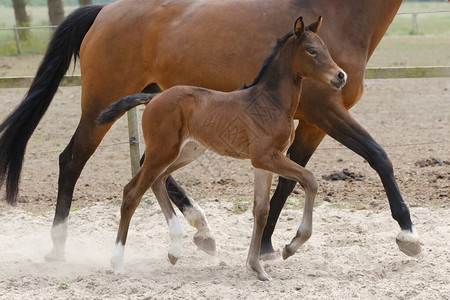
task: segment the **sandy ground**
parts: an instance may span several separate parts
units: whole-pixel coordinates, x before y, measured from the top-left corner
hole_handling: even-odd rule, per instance
[[[321,299],[444,299],[450,295],[450,232],[448,210],[436,208],[414,208],[413,215],[421,235],[423,254],[417,258],[410,258],[399,252],[394,241],[397,231],[397,227],[386,212],[376,212],[369,210],[352,211],[348,209],[337,209],[326,203],[316,208],[314,217],[315,227],[313,236],[297,254],[285,261],[280,258],[264,263],[266,270],[274,279],[270,282],[258,282],[244,266],[251,233],[252,219],[250,210],[238,215],[232,212],[232,204],[227,201],[203,203],[211,225],[217,238],[218,252],[214,258],[199,251],[191,240],[194,231],[183,221],[186,230],[182,256],[175,268],[168,262],[167,254],[169,239],[165,223],[155,201],[141,205],[134,217],[127,244],[124,275],[113,275],[109,265],[109,258],[118,222],[118,208],[113,205],[98,204],[73,212],[70,223],[71,231],[67,248],[67,263],[44,263],[43,258],[51,243],[48,232],[51,214],[35,215],[18,210],[12,210],[1,214],[2,231],[0,249],[1,253],[0,280],[1,299],[223,299],[279,299],[287,297]],[[276,243],[279,248],[292,238],[300,220],[300,210],[285,210],[276,233]]]
[[[251,233],[252,170],[248,162],[222,158],[209,154],[174,175],[205,210],[218,245],[218,255],[213,257],[199,251],[191,241],[194,231],[183,219],[185,234],[182,257],[174,268],[167,260],[169,237],[164,218],[150,192],[133,217],[125,257],[125,275],[114,275],[108,265],[118,225],[121,191],[130,177],[126,122],[124,117],[114,126],[84,170],[76,187],[70,220],[66,263],[44,263],[43,256],[51,249],[50,230],[55,204],[58,170],[58,156],[69,141],[79,119],[79,88],[61,88],[29,144],[20,188],[20,202],[15,209],[0,203],[0,299],[220,299],[276,299],[292,297],[318,299],[447,299],[450,294],[450,205],[450,151],[450,81],[446,79],[412,80],[369,80],[362,100],[352,109],[352,113],[387,151],[392,161],[401,192],[411,209],[412,217],[423,244],[423,254],[417,258],[410,258],[398,251],[395,240],[399,227],[391,217],[385,194],[377,175],[364,160],[330,138],[326,138],[307,165],[315,174],[320,186],[315,209],[313,237],[294,256],[285,261],[280,258],[265,262],[265,269],[274,280],[267,283],[258,282],[244,267]],[[289,199],[274,235],[274,244],[278,250],[293,237],[301,219],[303,191],[298,187]],[[25,89],[2,89],[0,93],[1,119],[22,99]],[[332,181],[324,178],[345,169],[358,178]]]

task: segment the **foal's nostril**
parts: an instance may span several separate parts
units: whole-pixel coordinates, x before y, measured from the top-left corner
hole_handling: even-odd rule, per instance
[[[345,77],[345,75],[341,70],[338,74],[338,78],[342,81]]]

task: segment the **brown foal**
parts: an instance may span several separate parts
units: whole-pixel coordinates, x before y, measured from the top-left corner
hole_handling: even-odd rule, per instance
[[[167,177],[174,171],[190,162],[206,148],[221,155],[250,160],[255,169],[254,198],[254,227],[247,262],[248,268],[261,280],[270,280],[259,260],[262,235],[269,211],[269,192],[273,173],[297,181],[305,190],[305,204],[302,222],[292,242],[283,249],[283,258],[293,255],[303,243],[310,237],[312,229],[312,211],[317,188],[317,183],[312,173],[289,159],[284,154],[294,139],[295,130],[293,119],[299,103],[302,78],[306,78],[326,84],[338,91],[346,82],[346,75],[332,59],[325,45],[316,33],[321,25],[322,18],[305,28],[301,17],[296,20],[293,33],[289,33],[278,42],[273,52],[265,61],[261,70],[252,84],[234,92],[227,93],[191,86],[176,86],[160,94],[142,93],[126,97],[113,104],[98,117],[98,124],[103,125],[112,122],[127,110],[139,104],[149,103],[144,112],[142,124],[146,147],[146,155],[141,169],[124,189],[120,223],[116,241],[116,247],[111,261],[115,272],[123,272],[123,251],[131,218],[145,192],[152,187],[168,223],[172,243],[169,253],[169,259],[174,265],[180,256],[183,230],[170,202],[164,183]],[[263,105],[265,112],[260,110]]]

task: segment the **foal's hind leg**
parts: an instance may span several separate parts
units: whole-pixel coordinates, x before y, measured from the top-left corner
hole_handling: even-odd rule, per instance
[[[170,238],[172,243],[168,252],[168,258],[172,265],[175,265],[181,255],[181,251],[183,234],[183,230],[182,225],[174,211],[167,193],[165,186],[165,176],[160,176],[154,183],[152,186],[152,191],[153,191],[164,214],[167,223],[169,228],[169,232]]]
[[[199,249],[211,255],[215,255],[216,250],[215,239],[210,230],[205,213],[201,207],[189,196],[186,193],[170,175],[166,181],[166,190],[171,201],[177,205],[190,225],[198,229],[193,238],[193,240]],[[183,200],[182,206],[174,199]]]
[[[185,206],[182,212],[189,224],[197,229],[197,232],[194,236],[194,243],[202,250],[209,254],[214,255],[216,250],[215,238],[212,235],[204,212],[200,206],[188,196],[185,197],[189,197],[189,206]],[[165,171],[164,175],[157,179],[154,185],[159,184],[163,187],[166,177],[168,176],[176,170],[185,166],[193,161],[205,152],[205,148],[191,141],[186,143],[181,151],[179,156],[175,162]],[[159,194],[154,188],[154,192],[157,197],[165,198],[170,205],[170,195],[171,191],[167,190],[167,183],[164,189],[160,189]],[[162,179],[162,183],[158,182]]]
[[[184,190],[174,179],[173,177],[169,175],[165,181],[165,185],[169,199],[177,206],[191,226],[195,227],[198,230],[193,239],[198,248],[211,255],[215,255],[216,247],[215,240],[210,231],[206,216],[203,210]],[[176,170],[190,163],[200,156],[205,152],[205,148],[190,140],[183,148],[176,162],[174,162],[166,173],[166,174],[171,174]],[[145,157],[145,153],[141,159],[141,165]]]
[[[124,188],[121,210],[121,216],[117,235],[115,248],[111,260],[111,264],[115,273],[122,273],[123,271],[124,248],[127,238],[129,226],[132,216],[140,202],[142,197],[147,190],[164,171],[171,162],[175,159],[178,152],[173,150],[172,153],[167,153],[165,157],[160,156],[160,160],[151,159],[147,158],[142,167],[131,181]],[[165,215],[168,215],[168,208],[162,205],[161,207]]]

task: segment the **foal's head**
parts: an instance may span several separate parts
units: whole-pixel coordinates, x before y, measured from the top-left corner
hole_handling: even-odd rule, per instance
[[[328,85],[335,89],[340,89],[345,85],[347,77],[346,73],[337,65],[331,57],[329,51],[320,37],[316,34],[318,31],[322,23],[322,17],[319,17],[318,20],[307,27],[305,27],[301,16],[296,21],[294,27],[294,47],[296,47],[296,52],[294,56],[293,65],[294,70],[303,78],[308,78],[322,82]]]

